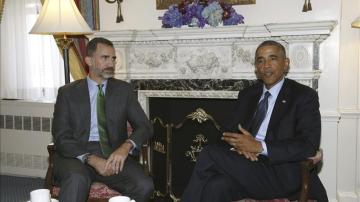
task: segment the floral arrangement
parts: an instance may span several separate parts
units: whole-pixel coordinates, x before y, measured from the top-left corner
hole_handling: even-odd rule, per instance
[[[174,4],[170,6],[163,16],[158,18],[163,21],[162,22],[164,28],[180,27],[184,25],[188,25],[190,27],[203,27],[207,24],[211,26],[215,27],[222,23],[224,26],[231,25],[235,25],[239,24],[244,23],[244,17],[236,12],[232,5],[227,4],[216,0],[183,0],[178,4]]]

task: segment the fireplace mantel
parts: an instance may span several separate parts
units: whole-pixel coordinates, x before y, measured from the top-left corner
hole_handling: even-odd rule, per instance
[[[317,21],[315,22],[280,23],[273,23],[261,25],[255,25],[253,26],[249,25],[227,26],[213,27],[197,28],[193,27],[183,28],[178,28],[146,30],[132,30],[110,31],[103,31],[95,33],[92,37],[96,37],[98,36],[105,37],[115,42],[119,41],[126,42],[162,41],[163,40],[180,40],[199,39],[240,38],[251,38],[266,37],[287,36],[312,35],[329,35],[338,22],[334,21]]]
[[[182,28],[147,30],[104,31],[96,33],[91,37],[105,37],[114,43],[118,60],[116,67],[116,78],[126,80],[132,83],[138,91],[138,98],[145,112],[149,112],[149,97],[205,98],[212,98],[235,99],[239,89],[230,89],[225,84],[232,83],[241,86],[249,81],[255,80],[254,67],[254,53],[257,46],[264,40],[276,40],[285,46],[290,61],[290,71],[287,76],[313,88],[318,89],[318,81],[321,75],[321,70],[327,67],[319,67],[319,59],[320,45],[330,34],[336,25],[337,21],[321,21],[317,22],[289,23],[277,23],[254,26],[249,25],[196,28]],[[224,87],[224,89],[214,88],[214,85]],[[182,89],[173,88],[178,84]],[[211,89],[205,88],[209,85]]]
[[[105,37],[113,42],[117,51],[118,62],[116,69],[116,77],[124,80],[143,79],[256,79],[253,72],[254,52],[258,44],[265,40],[276,40],[283,44],[286,48],[291,61],[291,68],[288,76],[315,88],[317,87],[317,81],[321,73],[319,69],[319,53],[320,43],[328,37],[336,25],[336,21],[321,21],[317,22],[289,23],[276,23],[254,26],[247,25],[197,28],[182,28],[147,30],[104,31],[95,33],[92,37]]]

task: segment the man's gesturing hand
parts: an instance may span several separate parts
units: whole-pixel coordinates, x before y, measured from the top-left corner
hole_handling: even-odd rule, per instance
[[[225,132],[222,139],[234,147],[235,150],[240,154],[242,154],[247,158],[253,161],[257,160],[258,153],[262,152],[262,147],[261,142],[257,141],[248,131],[242,128],[238,128],[242,134],[235,133]]]

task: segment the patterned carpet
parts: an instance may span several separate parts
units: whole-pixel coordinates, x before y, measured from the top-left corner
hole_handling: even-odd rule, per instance
[[[43,188],[44,181],[45,180],[40,178],[20,177],[1,175],[0,176],[0,202],[24,202],[28,201],[30,197],[29,195],[30,191],[37,189]]]

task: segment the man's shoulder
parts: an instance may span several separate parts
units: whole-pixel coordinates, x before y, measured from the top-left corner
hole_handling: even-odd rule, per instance
[[[293,90],[299,92],[316,92],[316,90],[306,85],[300,83],[292,79],[290,79],[286,78],[284,84]]]
[[[119,88],[123,88],[130,89],[132,88],[131,84],[125,81],[118,79],[114,78],[110,78],[109,80],[108,78],[108,85],[111,85],[112,87]]]
[[[244,94],[250,94],[248,93],[253,94],[255,92],[260,91],[258,90],[262,90],[263,84],[260,80],[257,80],[254,82],[249,86],[239,91],[239,93]]]
[[[126,82],[126,81],[114,78],[110,78],[109,80],[108,78],[108,82],[114,83],[115,85],[119,85],[130,86],[130,83]]]
[[[78,79],[80,80],[76,80],[70,83],[66,84],[63,86],[59,88],[59,90],[64,91],[72,91],[70,90],[76,89],[80,87],[88,85],[86,83],[86,79]]]

